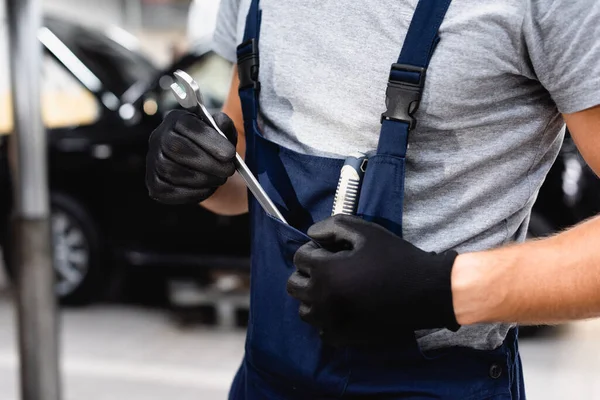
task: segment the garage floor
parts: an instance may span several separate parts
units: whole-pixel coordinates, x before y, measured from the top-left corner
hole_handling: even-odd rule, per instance
[[[61,316],[64,383],[64,400],[164,400],[168,399],[187,400],[210,400],[225,399],[230,381],[238,365],[242,353],[244,336],[243,331],[223,331],[195,326],[183,326],[166,311],[116,306],[99,306],[84,309],[64,311]],[[555,331],[551,336],[525,340],[522,345],[529,399],[550,400],[557,399],[600,399],[600,322],[596,321],[569,325]],[[0,300],[0,400],[17,400],[17,356],[15,344],[15,317],[11,301],[5,298]]]

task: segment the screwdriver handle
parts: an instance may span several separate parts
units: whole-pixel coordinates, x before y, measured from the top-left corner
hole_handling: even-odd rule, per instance
[[[367,165],[368,159],[364,153],[356,153],[346,158],[345,162],[341,170],[335,195],[333,204],[332,215],[342,214],[351,215],[355,215],[357,210],[359,195]]]

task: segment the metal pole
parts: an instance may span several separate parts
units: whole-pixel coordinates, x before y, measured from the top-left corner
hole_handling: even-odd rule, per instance
[[[58,330],[50,233],[46,135],[41,117],[40,88],[42,53],[37,34],[41,25],[41,0],[6,0],[9,34],[11,80],[15,133],[10,139],[13,175],[15,184],[15,208],[12,222],[16,271],[20,360],[21,396],[22,400],[59,400],[60,392],[58,353]]]

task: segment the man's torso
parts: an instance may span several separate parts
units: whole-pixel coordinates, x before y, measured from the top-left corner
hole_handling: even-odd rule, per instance
[[[456,0],[451,5],[440,31],[441,39],[429,67],[423,99],[416,115],[418,122],[409,139],[404,211],[404,238],[425,250],[438,251],[454,248],[460,252],[486,249],[524,238],[528,216],[540,186],[560,147],[564,124],[550,95],[538,81],[527,59],[523,28],[530,1]],[[267,138],[299,152],[341,158],[354,152],[372,150],[377,147],[381,114],[385,108],[385,93],[391,64],[397,61],[417,0],[385,0],[376,2],[263,0],[260,40],[261,126]],[[487,349],[497,347],[504,337],[509,325],[485,325],[462,328],[456,335],[448,331],[420,332],[420,343],[426,349],[454,345]],[[249,0],[240,0],[237,18],[237,43],[241,43]]]

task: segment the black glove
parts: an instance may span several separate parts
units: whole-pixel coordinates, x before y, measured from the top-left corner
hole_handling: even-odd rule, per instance
[[[454,330],[459,328],[453,310],[451,286],[451,272],[457,252],[451,251],[442,254],[430,253],[421,250],[382,227],[354,216],[336,215],[316,224],[308,230],[308,234],[316,242],[310,242],[301,247],[293,257],[297,271],[288,279],[287,292],[301,302],[299,313],[303,320],[322,330],[324,338],[338,344],[376,343],[388,338],[397,340],[400,334],[420,329],[445,327]]]
[[[166,204],[189,204],[201,202],[209,197],[235,172],[234,159],[236,154],[237,134],[234,124],[225,113],[214,114],[214,119],[228,139],[223,137],[214,129],[195,115],[186,111],[171,111],[163,122],[157,127],[150,137],[146,165],[146,184],[151,198]]]

